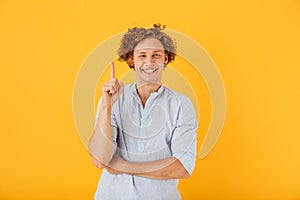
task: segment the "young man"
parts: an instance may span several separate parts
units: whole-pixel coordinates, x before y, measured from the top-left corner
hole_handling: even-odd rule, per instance
[[[98,104],[94,133],[90,139],[89,151],[93,158],[94,165],[103,170],[94,198],[98,200],[107,199],[127,199],[131,200],[138,199],[166,199],[175,200],[181,198],[177,189],[178,179],[189,177],[194,169],[196,153],[196,139],[197,121],[193,105],[187,97],[162,85],[162,73],[167,64],[173,61],[176,55],[176,47],[173,40],[163,31],[164,27],[158,24],[151,28],[132,28],[123,36],[118,54],[121,61],[126,61],[130,67],[136,71],[136,82],[126,86],[114,77],[114,65],[111,66],[111,79],[102,86],[102,97]]]

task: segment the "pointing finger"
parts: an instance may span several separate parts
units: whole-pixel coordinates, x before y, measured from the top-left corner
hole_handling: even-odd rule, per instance
[[[115,78],[115,67],[113,61],[111,64],[110,75],[111,80],[113,78]]]

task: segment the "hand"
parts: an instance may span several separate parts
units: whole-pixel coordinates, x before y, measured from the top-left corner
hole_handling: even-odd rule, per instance
[[[114,64],[112,61],[111,66],[110,80],[104,83],[104,84],[102,87],[102,100],[104,104],[112,106],[114,102],[118,99],[121,94],[123,90],[124,84],[115,77],[115,69]]]

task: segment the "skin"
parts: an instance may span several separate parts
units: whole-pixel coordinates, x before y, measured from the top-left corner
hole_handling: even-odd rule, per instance
[[[111,71],[110,80],[105,83],[102,87],[102,102],[100,108],[100,113],[98,121],[94,132],[89,142],[88,148],[90,153],[92,157],[92,161],[95,166],[99,168],[103,168],[104,166],[108,166],[112,159],[113,155],[112,131],[111,124],[111,112],[113,104],[119,97],[123,90],[123,83],[117,80],[114,73],[115,72],[113,62],[111,66]]]
[[[138,93],[141,99],[143,107],[150,94],[157,91],[161,85],[162,72],[168,60],[168,58],[164,51],[163,45],[156,39],[146,39],[137,44],[133,52],[133,60],[135,68],[136,74],[136,82]],[[152,73],[146,73],[145,70],[150,69],[156,69],[156,71]]]
[[[111,75],[110,80],[105,83],[102,87],[102,103],[100,107],[100,114],[98,122],[99,130],[95,131],[90,140],[89,147],[89,151],[92,157],[92,161],[95,166],[100,169],[105,168],[110,174],[119,174],[123,173],[156,179],[176,179],[187,178],[190,176],[181,163],[177,158],[173,157],[155,161],[143,162],[129,162],[125,160],[118,155],[117,154],[113,155],[112,141],[111,116],[112,105],[119,97],[123,90],[123,83],[117,80],[114,75],[115,71],[113,63],[111,66]],[[156,92],[161,85],[162,73],[168,60],[167,56],[164,51],[163,45],[157,39],[149,38],[138,43],[134,50],[132,63],[134,63],[136,74],[136,83],[138,94],[144,106],[151,93]],[[109,145],[102,141],[107,141],[112,145]],[[105,148],[98,148],[100,147],[107,147]]]

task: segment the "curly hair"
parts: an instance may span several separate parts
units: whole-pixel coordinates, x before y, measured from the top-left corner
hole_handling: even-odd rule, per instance
[[[159,40],[162,44],[164,48],[166,54],[168,58],[168,63],[174,61],[176,54],[176,45],[172,38],[164,32],[162,31],[165,29],[165,25],[162,25],[158,23],[153,25],[153,28],[147,28],[149,29],[136,27],[127,29],[129,30],[124,34],[120,42],[120,47],[118,51],[119,61],[126,61],[130,68],[134,68],[132,61],[133,59],[133,53],[134,49],[138,43],[145,39],[152,38]]]

